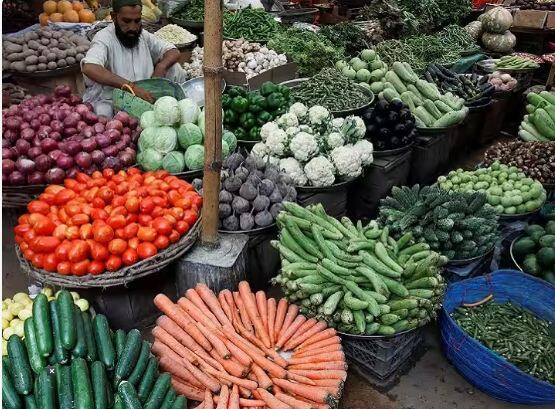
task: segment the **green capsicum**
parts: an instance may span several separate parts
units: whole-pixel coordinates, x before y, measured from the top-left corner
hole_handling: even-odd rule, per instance
[[[254,113],[262,111],[264,108],[266,103],[265,98],[260,95],[256,93],[250,93],[247,98],[249,105],[248,109],[249,111]]]
[[[238,96],[246,96],[247,93],[245,89],[241,87],[233,86],[232,88],[231,86],[227,92],[227,94],[232,98],[234,98]]]
[[[260,140],[260,127],[256,126],[254,126],[249,130],[248,135],[249,140],[256,141],[256,140]]]
[[[237,139],[238,140],[246,140],[247,136],[247,134],[243,128],[241,127],[236,127],[233,132]]]
[[[266,97],[275,92],[276,92],[277,88],[277,85],[269,81],[268,81],[266,82],[265,82],[261,85],[260,92],[261,95]]]
[[[238,116],[236,112],[231,109],[226,109],[224,112],[224,116],[223,120],[225,124],[234,124],[237,122]]]
[[[231,104],[231,109],[238,113],[242,113],[247,111],[249,105],[248,101],[245,97],[239,96],[237,96],[232,99]]]
[[[281,93],[274,92],[266,97],[266,101],[269,109],[276,109],[281,107],[286,104],[285,103],[285,99],[282,95]]]
[[[246,112],[242,114],[241,114],[239,118],[239,122],[241,126],[242,127],[246,130],[248,130],[254,126],[256,125],[256,120],[254,115],[250,112]]]
[[[228,94],[224,94],[223,96],[222,94],[222,106],[225,110],[225,108],[229,108],[231,104],[232,99]]]
[[[257,116],[257,121],[258,125],[262,126],[264,124],[273,120],[273,117],[269,112],[265,111],[261,111]]]

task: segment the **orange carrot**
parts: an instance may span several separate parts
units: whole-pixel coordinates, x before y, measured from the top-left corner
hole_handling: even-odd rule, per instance
[[[193,320],[202,323],[210,328],[217,330],[219,326],[218,322],[215,318],[212,320],[200,309],[190,300],[182,296],[177,303],[186,313],[190,315]]]
[[[267,348],[271,348],[268,334],[265,328],[257,308],[254,297],[254,296],[247,281],[243,281],[239,283],[239,292],[245,308],[248,315],[255,328],[256,334],[262,341]]]
[[[329,370],[325,371],[313,370],[305,370],[291,369],[287,372],[300,375],[314,380],[323,379],[339,379],[345,381],[347,374],[346,370]]]
[[[331,386],[339,388],[337,389],[342,389],[344,384],[343,380],[337,379],[318,379],[312,381],[318,386]]]
[[[204,402],[201,402],[201,403],[194,407],[193,409],[204,409],[205,407],[205,406]]]
[[[315,334],[309,338],[296,348],[294,350],[299,351],[305,349],[309,346],[314,344],[320,341],[330,338],[336,339],[338,344],[342,340],[338,337],[336,337],[336,331],[332,328],[328,328]]]
[[[255,297],[256,305],[264,327],[267,333],[269,334],[268,322],[267,301],[266,295],[265,292],[260,290],[260,291],[256,292]],[[269,347],[273,345],[272,341]]]
[[[301,358],[309,356],[318,355],[327,352],[343,351],[341,344],[335,343],[334,344],[326,346],[321,348],[311,349],[307,349],[306,351],[294,352],[292,356],[292,357],[297,358]]]
[[[199,294],[196,289],[190,288],[185,292],[185,297],[191,301],[197,308],[213,322],[217,325],[219,322],[215,315],[211,312],[209,308]]]
[[[341,351],[335,351],[333,352],[326,352],[316,355],[298,358],[291,358],[287,361],[291,365],[322,362],[325,361],[345,361],[345,354]]]
[[[205,389],[204,408],[205,409],[214,409],[214,403],[213,399],[212,394],[209,390],[210,389]]]
[[[283,402],[267,391],[265,389],[259,388],[257,392],[262,400],[265,402],[268,409],[291,409],[291,406]]]
[[[216,296],[212,290],[205,284],[199,283],[196,287],[196,291],[210,310],[217,318],[222,325],[231,323],[224,311],[221,304]]]
[[[317,403],[313,401],[300,396],[295,396],[295,398],[303,402],[309,403],[311,405],[316,409],[331,409],[331,407],[327,404],[325,404]]]
[[[221,386],[216,379],[204,372],[208,371],[201,371],[200,369],[193,365],[186,359],[182,359],[181,361],[185,366],[185,368],[195,376],[198,380],[200,382],[213,392],[216,393],[220,391]],[[208,365],[204,364],[204,366],[209,367]]]
[[[293,383],[289,381],[283,379],[273,378],[272,381],[287,392],[292,393],[296,395],[301,396],[314,401],[318,403],[327,403],[332,397],[327,390],[317,387],[304,385]]]
[[[197,364],[196,360],[192,356],[193,352],[178,341],[175,338],[160,327],[155,327],[152,331],[153,336],[167,346],[176,353],[180,356],[189,359],[192,363]]]
[[[298,315],[290,325],[281,331],[280,335],[276,344],[276,348],[279,349],[285,344],[285,342],[289,340],[305,322],[308,319],[302,315]]]
[[[288,307],[288,301],[283,298],[281,299],[280,299],[277,306],[275,322],[274,331],[274,343],[276,342],[282,327],[286,314]]]
[[[309,403],[298,400],[288,395],[281,392],[276,392],[275,394],[276,398],[289,405],[290,407],[294,409],[314,409],[314,406]]]
[[[232,323],[233,317],[230,306],[228,305],[227,301],[223,292],[218,293],[218,300],[220,304],[223,311],[227,318],[229,323]]]
[[[192,352],[181,355],[181,353],[177,352],[168,345],[162,340],[160,338],[155,336],[153,344],[151,348],[154,354],[160,356],[169,356],[173,359],[181,360],[181,358],[185,358],[191,361],[195,364],[199,363],[198,362],[195,355]]]
[[[225,359],[229,359],[232,355],[225,345],[215,333],[209,328],[200,323],[195,323],[199,329],[205,336],[212,345],[215,348],[219,355]]]
[[[158,294],[154,299],[154,303],[156,307],[180,326],[180,327],[185,328],[185,326],[190,320],[185,317],[181,312],[177,305],[172,302],[166,295],[162,294]]]
[[[234,300],[237,308],[240,315],[241,321],[243,325],[247,331],[252,332],[253,330],[253,325],[246,310],[244,306],[243,300],[238,292],[234,292],[233,295]]]
[[[251,381],[247,379],[240,378],[233,376],[221,371],[218,371],[210,367],[202,367],[208,374],[212,375],[217,378],[222,379],[227,381],[238,385],[250,390],[255,390],[258,386],[257,382]]]
[[[248,399],[252,397],[252,392],[249,390],[240,386],[239,387],[239,392],[242,397]]]
[[[309,385],[316,385],[314,381],[309,378],[290,372],[288,372],[287,375],[287,379],[292,380],[298,383]]]
[[[238,386],[234,384],[229,398],[228,409],[240,409],[240,405],[239,400],[240,399],[239,394]]]
[[[218,403],[216,407],[216,409],[227,409],[228,407],[229,393],[229,388],[225,385],[223,385],[220,392],[219,397]]]
[[[264,401],[260,400],[256,400],[240,398],[239,403],[241,408],[242,407],[259,407],[263,408],[265,404]],[[219,396],[214,396],[214,402],[219,403]]]
[[[347,369],[347,364],[343,361],[325,361],[323,362],[311,363],[292,365],[288,368],[293,369],[297,369],[318,370],[342,370]]]
[[[189,399],[198,401],[202,401],[204,397],[203,391],[188,384],[186,384],[173,377],[172,376],[171,383],[177,393],[178,394],[183,395]]]
[[[254,374],[258,384],[260,388],[267,389],[268,389],[272,386],[272,382],[271,380],[264,370],[259,366],[255,364],[252,366],[252,370]]]
[[[328,324],[323,321],[316,321],[315,319],[311,319],[307,321],[303,325],[298,331],[284,346],[285,350],[291,350],[312,336],[326,329]]]
[[[197,327],[195,322],[188,322],[184,328],[187,333],[199,344],[207,351],[209,351],[213,348],[212,345],[203,333]]]
[[[223,359],[214,349],[210,353],[214,359],[215,359],[222,365],[226,372],[230,373],[232,375],[239,377],[243,377],[248,372],[248,368],[247,368],[240,364],[230,359]]]
[[[288,363],[278,352],[271,348],[266,348],[262,341],[255,336],[251,333],[244,331],[239,331],[242,336],[260,349],[264,355],[271,357],[275,363],[284,368],[287,367]]]
[[[222,339],[222,340],[230,352],[233,358],[237,359],[237,361],[249,369],[252,364],[252,359],[231,341],[227,339]]]
[[[268,318],[268,328],[270,341],[272,345],[272,347],[274,346],[276,341],[275,338],[275,325],[276,313],[277,303],[275,299],[274,298],[270,298],[267,302]]]
[[[283,332],[285,332],[291,325],[297,316],[298,314],[299,307],[294,304],[290,304],[288,307],[287,313],[283,322],[283,324],[278,335],[278,341],[281,337]]]
[[[160,368],[165,371],[170,373],[187,382],[193,386],[203,390],[204,387],[186,368],[178,364],[175,364],[180,361],[176,361],[169,357],[163,356],[159,361]]]

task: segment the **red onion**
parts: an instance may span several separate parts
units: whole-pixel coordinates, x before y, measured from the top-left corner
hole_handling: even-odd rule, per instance
[[[20,130],[22,130],[28,128],[30,128],[30,124],[27,122],[23,121],[22,123],[21,121]]]
[[[104,124],[103,124],[99,122],[95,124],[94,125],[93,127],[95,134],[99,134],[103,132],[104,132],[105,128]]]
[[[86,152],[79,152],[74,158],[76,164],[80,167],[84,169],[86,169],[90,168],[93,163],[92,158],[90,154]]]
[[[49,137],[55,140],[56,141],[61,141],[62,139],[61,133],[56,131],[54,131],[49,133]]]
[[[102,169],[106,169],[108,168],[112,169],[116,172],[117,172],[122,169],[121,168],[121,161],[116,157],[112,156],[108,156],[104,161],[102,164]]]
[[[22,139],[18,139],[16,143],[16,147],[18,154],[22,156],[26,155],[30,148],[31,148],[31,144],[26,140]]]
[[[78,124],[81,119],[81,116],[77,113],[76,112],[72,112],[64,119],[63,123],[65,127],[75,128]]]
[[[116,113],[113,119],[114,121],[116,120],[121,122],[123,126],[127,126],[129,122],[129,115],[127,112],[123,111],[120,111]]]
[[[15,163],[13,160],[9,159],[3,159],[2,162],[2,172],[8,174],[14,171],[15,169]]]
[[[109,146],[111,142],[110,137],[105,134],[101,133],[95,136],[95,138],[98,144],[101,148],[105,148]]]
[[[131,135],[132,131],[131,128],[127,127],[124,127],[122,133],[124,134]]]
[[[79,170],[77,168],[73,167],[65,172],[67,178],[75,178],[79,172]]]
[[[63,123],[59,120],[53,120],[52,122],[51,120],[50,127],[51,127],[53,131],[62,132],[64,127],[63,128]]]
[[[51,168],[46,172],[45,177],[46,182],[50,184],[62,184],[66,176],[65,171],[59,168]]]
[[[75,141],[68,141],[65,145],[65,146],[60,148],[69,155],[72,156],[76,155],[81,149],[81,146],[79,142]]]
[[[50,138],[46,138],[41,141],[41,147],[43,151],[43,152],[47,153],[58,148],[58,143],[54,140]]]
[[[98,119],[99,122],[105,125],[107,124],[108,120],[108,118],[104,116],[99,116]]]
[[[102,149],[103,153],[107,156],[116,156],[119,151],[119,150],[115,145],[111,145],[107,147]]]
[[[89,108],[84,104],[79,104],[75,106],[75,112],[82,116],[86,114],[89,110]]]
[[[129,116],[129,122],[128,126],[133,130],[137,128],[139,122],[138,122],[137,118]]]
[[[41,154],[42,154],[42,150],[40,147],[36,146],[35,146],[33,147],[32,147],[28,150],[27,155],[29,158],[33,159]]]
[[[97,165],[102,163],[104,160],[106,156],[105,155],[101,150],[95,150],[91,152],[91,156],[93,163],[97,164]]]
[[[3,123],[3,128],[5,127],[6,129],[15,131],[20,129],[21,122],[20,118],[9,116]]]
[[[23,118],[24,120],[31,123],[32,120],[35,119],[36,119],[36,115],[34,111],[30,110],[25,112],[24,111]]]
[[[20,157],[15,163],[17,170],[21,172],[21,173],[28,174],[34,171],[35,169],[35,162],[29,159]]]
[[[37,119],[32,119],[30,122],[30,127],[35,130],[38,130],[41,125],[40,121]]]
[[[111,143],[115,143],[120,140],[121,136],[121,132],[115,129],[108,129],[105,133],[110,139]]]
[[[35,136],[35,132],[33,129],[29,128],[26,128],[22,130],[20,134],[21,138],[28,141],[32,141]]]
[[[74,161],[72,157],[62,153],[56,160],[56,162],[57,166],[61,168],[66,170],[74,166]]]
[[[91,152],[97,148],[97,143],[95,138],[86,138],[88,139],[84,139],[81,143],[81,146],[84,152]]]
[[[87,111],[83,116],[84,119],[87,123],[91,125],[94,124],[98,122],[98,116],[92,112],[91,111]]]
[[[41,125],[48,125],[51,121],[51,119],[49,115],[45,113],[39,115],[38,120],[40,121]]]
[[[55,88],[54,93],[55,97],[69,97],[71,94],[71,88],[67,85],[60,85]]]
[[[16,170],[9,175],[9,179],[8,180],[9,184],[15,186],[24,185],[26,182],[25,176],[20,172]]]
[[[86,122],[81,120],[79,121],[78,121],[76,129],[80,132],[83,129],[88,126]]]
[[[57,149],[48,153],[48,155],[52,160],[56,161],[60,155],[63,155],[63,152],[61,150]]]
[[[44,184],[45,180],[44,175],[42,172],[36,171],[34,172],[33,172],[27,176],[27,183],[30,185],[40,185]]]
[[[63,135],[67,137],[70,137],[74,135],[78,132],[76,128],[70,127],[63,129]]]
[[[2,138],[2,148],[9,148],[11,146],[10,142],[6,139]]]
[[[9,129],[3,132],[3,137],[8,140],[11,144],[14,144],[18,138],[18,134],[16,131]]]
[[[106,129],[116,129],[119,131],[121,131],[123,129],[123,125],[121,121],[115,119],[110,121],[106,123]]]
[[[2,159],[13,159],[17,157],[15,156],[11,148],[2,148]]]

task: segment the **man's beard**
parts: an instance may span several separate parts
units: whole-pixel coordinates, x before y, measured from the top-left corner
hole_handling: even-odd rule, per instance
[[[116,21],[114,23],[116,36],[122,45],[127,48],[133,48],[137,45],[139,41],[142,28],[140,28],[138,32],[125,33],[119,26]]]

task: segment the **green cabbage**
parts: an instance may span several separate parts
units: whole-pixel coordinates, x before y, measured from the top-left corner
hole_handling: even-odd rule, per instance
[[[184,155],[185,164],[187,168],[191,170],[195,170],[202,169],[204,165],[204,146],[197,144],[188,147]]]
[[[156,120],[155,116],[154,111],[146,111],[141,115],[140,120],[140,127],[143,129],[160,126],[160,125]]]
[[[201,131],[203,136],[205,135],[205,111],[203,110],[202,109],[198,117],[198,121],[197,124]]]
[[[178,122],[181,116],[179,107],[178,102],[174,97],[169,96],[165,96],[160,98],[156,101],[154,105],[154,109],[155,119],[162,125],[166,125],[170,126]]]
[[[195,102],[191,99],[187,99],[179,100],[178,104],[180,111],[180,124],[191,123],[196,123],[200,113],[200,109]]]
[[[160,169],[162,166],[163,155],[159,152],[153,149],[149,148],[141,152],[137,156],[137,162],[141,168],[147,171],[152,171]]]
[[[155,129],[157,130],[153,144],[152,148],[163,154],[166,154],[176,149],[177,145],[177,134],[175,129],[171,127],[167,126],[163,126]]]
[[[178,128],[177,135],[179,144],[183,149],[187,149],[189,146],[197,144],[202,144],[203,139],[203,135],[199,127],[193,123],[184,123]]]
[[[147,127],[142,130],[138,140],[138,145],[139,151],[145,151],[146,149],[153,148],[155,144],[158,131],[160,127]]]
[[[230,153],[235,151],[235,150],[237,146],[237,140],[235,136],[231,131],[225,130],[222,136],[222,140],[226,142],[229,148]]]
[[[228,157],[230,153],[230,149],[228,143],[224,140],[222,140],[222,158],[224,159]]]
[[[183,172],[185,168],[185,162],[183,153],[178,151],[173,151],[165,155],[162,162],[162,168],[167,171],[173,174]]]

